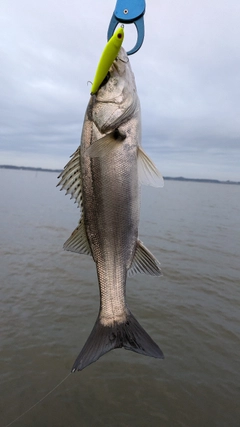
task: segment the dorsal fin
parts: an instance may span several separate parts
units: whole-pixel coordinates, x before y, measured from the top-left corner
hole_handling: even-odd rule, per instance
[[[82,188],[81,171],[80,162],[81,150],[80,146],[71,157],[71,159],[66,165],[61,173],[58,177],[60,180],[57,186],[61,186],[61,190],[65,189],[67,194],[71,194],[71,199],[74,198],[79,208],[82,204]]]

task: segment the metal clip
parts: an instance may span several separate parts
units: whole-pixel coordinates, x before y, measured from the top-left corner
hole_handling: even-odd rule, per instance
[[[110,22],[107,36],[108,40],[111,38],[117,25],[120,23],[127,24],[133,23],[136,27],[138,36],[137,41],[133,49],[132,49],[126,54],[131,55],[135,53],[139,50],[142,45],[144,38],[144,22],[143,18],[145,11],[145,0],[118,0]]]

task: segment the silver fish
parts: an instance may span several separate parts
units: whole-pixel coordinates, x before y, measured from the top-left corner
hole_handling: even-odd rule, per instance
[[[126,301],[126,278],[138,272],[157,276],[161,275],[160,264],[138,238],[139,213],[140,209],[140,184],[150,184],[154,186],[163,186],[163,180],[161,174],[141,148],[141,119],[140,106],[133,73],[126,53],[122,47],[119,54],[109,71],[108,77],[96,94],[91,96],[85,116],[80,145],[60,175],[60,185],[72,196],[81,208],[82,214],[79,224],[64,245],[65,250],[91,255],[96,264],[100,293],[100,308],[96,322],[90,335],[72,367],[72,371],[81,370],[98,359],[110,350],[123,347],[138,353],[157,358],[164,358],[162,351],[140,325],[128,308]]]

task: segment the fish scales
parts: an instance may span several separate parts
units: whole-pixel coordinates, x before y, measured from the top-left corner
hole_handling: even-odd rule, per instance
[[[132,262],[138,234],[139,210],[139,187],[137,175],[137,141],[132,137],[133,127],[137,128],[137,119],[129,130],[129,122],[122,125],[120,130],[129,134],[124,141],[117,144],[116,149],[102,157],[89,159],[88,155],[82,155],[81,166],[84,177],[82,191],[83,195],[84,215],[87,235],[92,250],[93,258],[97,265],[101,299],[101,320],[104,324],[113,323],[116,316],[124,315],[125,307],[126,268],[130,268]],[[91,142],[84,132],[81,145],[83,154]],[[85,126],[90,129],[94,126],[92,121],[86,119]],[[94,108],[95,99],[93,95],[91,102]],[[95,134],[90,130],[86,130],[87,134]]]

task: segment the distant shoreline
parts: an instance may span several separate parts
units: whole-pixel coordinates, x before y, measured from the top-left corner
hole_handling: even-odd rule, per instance
[[[192,182],[210,183],[219,184],[223,184],[240,185],[240,181],[229,181],[231,180],[224,181],[213,179],[205,179],[178,177],[173,177],[163,176],[164,180],[171,180],[175,181]],[[63,171],[60,169],[52,169],[36,167],[15,166],[11,165],[0,165],[0,169],[4,169],[21,170],[28,171],[47,172],[51,172],[60,173]]]

